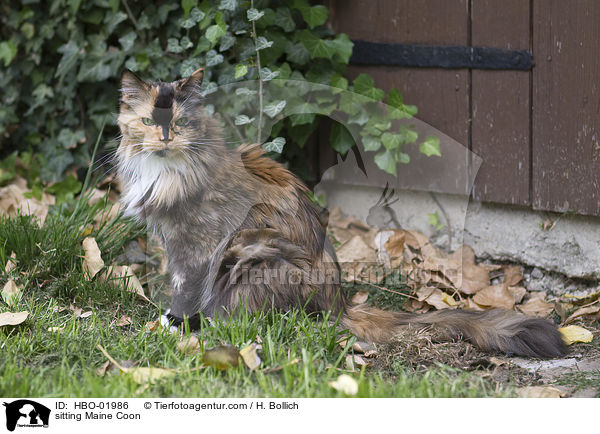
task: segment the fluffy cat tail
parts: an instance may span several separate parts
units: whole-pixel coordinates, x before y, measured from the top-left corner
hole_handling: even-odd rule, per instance
[[[347,306],[341,323],[360,339],[378,342],[387,342],[392,340],[397,333],[408,328],[430,327],[436,336],[443,340],[466,339],[484,351],[540,358],[553,358],[565,356],[567,348],[557,328],[547,320],[526,316],[515,312],[502,309],[495,309],[483,312],[459,310],[443,310],[420,314],[385,311],[363,305]]]

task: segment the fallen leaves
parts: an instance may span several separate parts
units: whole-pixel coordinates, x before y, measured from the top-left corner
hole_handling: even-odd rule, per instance
[[[261,348],[257,343],[253,343],[248,346],[242,349],[239,353],[244,363],[248,368],[252,370],[256,370],[260,365],[262,361],[261,360],[257,352],[257,350]]]
[[[18,302],[20,298],[22,293],[22,289],[18,287],[16,283],[11,279],[9,279],[3,288],[1,292],[1,296],[4,301],[7,305],[12,307]]]
[[[515,303],[514,297],[508,290],[504,284],[488,286],[477,292],[473,297],[473,301],[479,305],[487,308],[500,307],[507,309],[512,309]]]
[[[346,374],[341,374],[335,381],[331,381],[328,383],[332,388],[345,394],[345,395],[352,396],[356,395],[358,392],[358,384],[355,379],[350,376]]]
[[[563,340],[567,345],[570,345],[577,342],[588,343],[593,340],[593,334],[588,330],[582,327],[575,325],[571,325],[559,328],[559,332],[561,333]]]
[[[240,353],[234,346],[228,345],[221,345],[208,349],[204,352],[202,360],[205,365],[214,367],[218,369],[223,370],[233,367],[237,367],[239,364]]]
[[[11,326],[18,325],[22,323],[27,319],[29,315],[29,311],[22,311],[20,312],[6,312],[0,313],[0,327],[9,325]]]
[[[83,241],[84,258],[83,265],[84,274],[88,280],[91,280],[98,272],[104,268],[104,262],[102,259],[100,250],[94,237],[86,237]]]
[[[527,315],[536,316],[544,318],[548,316],[554,309],[554,305],[545,301],[546,294],[543,292],[539,292],[535,293],[532,293],[527,301],[518,307],[520,311]]]
[[[191,355],[196,354],[201,352],[203,347],[197,337],[193,336],[188,337],[190,338],[185,338],[179,341],[177,345],[178,350],[185,355]]]
[[[517,392],[518,396],[524,398],[560,398],[566,395],[564,392],[557,388],[552,386],[528,386],[518,389]]]
[[[35,217],[39,226],[43,225],[47,217],[49,210],[49,206],[55,204],[55,197],[43,191],[39,199],[32,197],[27,197],[30,192],[27,188],[27,184],[25,180],[21,178],[17,178],[13,184],[0,188],[0,215],[6,215],[13,216],[18,214],[25,215],[31,215]]]
[[[97,346],[107,359],[122,372],[131,376],[131,377],[136,383],[141,384],[154,383],[163,378],[169,377],[175,374],[175,370],[153,367],[134,367],[128,368],[121,365],[113,358],[108,353],[99,343]],[[109,365],[105,365],[102,372],[105,372]]]
[[[122,281],[125,282],[125,286],[127,290],[136,293],[139,297],[156,306],[145,294],[143,287],[141,283],[130,266],[125,265],[121,266],[113,266],[109,267],[107,274],[108,281],[116,285],[120,285]]]

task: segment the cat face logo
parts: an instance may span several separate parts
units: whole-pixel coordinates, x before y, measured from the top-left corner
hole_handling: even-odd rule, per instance
[[[8,403],[4,403],[6,415],[6,426],[9,431],[14,431],[16,427],[48,427],[50,414],[51,410],[43,405],[31,400],[22,399]]]

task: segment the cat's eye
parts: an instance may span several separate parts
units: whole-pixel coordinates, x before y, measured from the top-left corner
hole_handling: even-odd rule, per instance
[[[180,126],[184,126],[188,124],[188,118],[184,117],[181,117],[175,121],[175,125]]]
[[[143,124],[147,126],[149,126],[154,125],[154,121],[150,118],[145,117],[141,119]]]

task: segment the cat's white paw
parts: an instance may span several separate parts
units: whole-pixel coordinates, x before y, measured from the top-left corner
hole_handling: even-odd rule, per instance
[[[167,328],[170,332],[175,333],[173,332],[178,332],[178,328],[176,326],[170,325],[170,322],[167,316],[170,312],[169,308],[164,314],[160,316],[160,323],[162,327]]]

